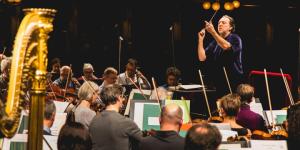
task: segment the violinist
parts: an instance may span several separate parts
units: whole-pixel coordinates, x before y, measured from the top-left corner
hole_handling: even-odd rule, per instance
[[[182,125],[183,119],[183,113],[181,108],[176,104],[169,104],[165,106],[162,109],[160,117],[160,131],[155,131],[152,136],[149,136],[142,139],[140,143],[139,148],[141,150],[183,150],[184,146],[184,138],[180,136],[178,132],[179,132]]]
[[[112,67],[109,67],[105,69],[102,77],[103,78],[103,82],[99,87],[100,93],[101,91],[104,87],[108,85],[115,84],[117,80],[118,73],[116,69]]]
[[[229,123],[233,131],[237,131],[239,136],[249,136],[251,135],[251,131],[248,129],[240,125],[236,122],[236,118],[240,108],[240,97],[236,94],[229,94],[224,96],[218,100],[219,106],[219,111],[220,115],[224,118],[223,123]]]
[[[237,119],[236,122],[242,126],[247,128],[251,130],[252,131],[257,130],[266,131],[267,133],[267,129],[265,125],[265,122],[262,116],[250,110],[250,104],[253,100],[254,96],[254,87],[248,84],[241,84],[239,85],[238,85],[236,93],[241,97],[241,107],[236,119]]]
[[[138,64],[137,60],[130,58],[129,60],[128,58],[128,62],[126,65],[126,69],[124,73],[119,74],[117,81],[117,83],[125,87],[126,88],[125,95],[129,95],[130,92],[133,87],[134,89],[134,86],[132,82],[130,81],[132,81],[142,89],[147,89],[151,88],[150,85],[150,84],[146,78],[141,72],[137,70],[137,66]]]
[[[167,67],[166,74],[166,82],[168,82],[160,87],[162,87],[168,90],[169,86],[177,86],[179,83],[180,78],[181,74],[181,72],[178,68],[174,67],[169,67],[168,69]]]
[[[67,101],[76,103],[77,96],[77,92],[80,86],[81,86],[77,79],[72,77],[72,71],[70,67],[68,66],[63,66],[60,70],[60,77],[53,82],[54,83],[50,83],[48,80],[48,87],[49,85],[48,91],[51,90],[51,92],[54,92],[56,96],[56,98],[60,98],[64,100],[58,100],[61,101]]]
[[[103,111],[95,116],[90,125],[89,128],[93,143],[93,149],[113,150],[118,149],[126,150],[130,150],[133,146],[137,146],[137,142],[139,142],[142,138],[142,132],[134,121],[124,116],[119,113],[121,107],[122,107],[124,99],[123,94],[123,90],[122,86],[116,84],[112,84],[104,87],[100,93],[101,100],[102,100],[106,107]]]
[[[96,103],[97,103],[97,98],[99,98],[99,92],[98,85],[95,83],[91,81],[86,81],[88,82],[84,82],[82,86],[79,89],[78,94],[79,100],[79,104],[75,110],[74,115],[75,113],[75,121],[82,123],[88,130],[89,125],[96,113],[95,111],[91,109],[91,106]],[[97,90],[94,90],[95,89]]]
[[[101,80],[94,75],[94,71],[93,66],[89,63],[84,63],[83,68],[83,76],[79,77],[78,80],[81,83],[79,84],[83,84],[84,81],[92,81],[99,85],[100,85]]]
[[[77,79],[76,79],[72,77],[73,75],[71,68],[68,66],[63,66],[60,70],[60,77],[53,82],[53,84],[57,86],[62,89],[65,89],[65,87],[74,89],[78,89],[80,86],[80,84]]]
[[[52,79],[50,80],[53,81],[58,78],[59,78],[60,75],[60,71],[61,63],[60,59],[56,57],[57,58],[53,58],[50,63],[51,65],[51,70],[48,75],[50,75],[48,76]]]

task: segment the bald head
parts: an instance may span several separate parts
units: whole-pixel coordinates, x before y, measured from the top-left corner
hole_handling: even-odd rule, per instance
[[[182,110],[177,104],[169,104],[165,106],[164,106],[161,113],[161,121],[162,125],[163,123],[176,124],[181,124],[182,122],[183,111]]]

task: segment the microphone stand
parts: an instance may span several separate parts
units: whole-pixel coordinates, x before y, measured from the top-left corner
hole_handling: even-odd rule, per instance
[[[175,54],[174,39],[174,34],[173,23],[169,29],[171,33],[171,44],[172,58],[173,67],[176,67],[175,62]]]
[[[118,71],[120,74],[121,62],[121,55],[122,43],[123,39],[120,35],[119,37],[119,49],[118,62]]]

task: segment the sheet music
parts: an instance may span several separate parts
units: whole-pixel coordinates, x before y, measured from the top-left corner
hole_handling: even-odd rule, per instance
[[[257,149],[268,150],[287,150],[287,144],[285,140],[250,140],[251,146],[252,149],[256,149],[259,150]]]
[[[57,144],[58,136],[44,135],[44,137],[47,141],[51,147],[52,149],[53,150],[57,150]],[[43,150],[51,150],[47,144],[46,143],[44,139],[43,141]]]
[[[15,136],[10,139],[8,138],[4,138],[3,141],[2,150],[20,149],[26,149],[27,145],[27,139],[28,135],[26,134],[16,134]],[[53,150],[57,150],[57,142],[58,136],[56,136],[44,135],[45,138],[50,145]],[[43,141],[43,150],[50,150],[49,146],[46,143],[44,139]]]
[[[249,105],[250,105],[250,110],[251,110],[256,113],[262,115],[260,116],[264,117],[262,104],[260,103],[256,103],[254,99]],[[265,118],[264,118],[265,120],[267,119]]]
[[[134,121],[141,130],[143,130],[143,121],[144,117],[143,119],[144,115],[144,104],[155,105],[159,105],[156,103],[135,103],[134,109],[135,107],[134,114],[134,119],[133,119]]]
[[[56,113],[64,113],[64,112],[66,109],[69,103],[70,102],[65,102],[55,101],[56,100],[53,101],[56,107]]]
[[[203,87],[203,85],[196,84],[193,84],[189,85],[178,85],[180,89],[181,88],[186,90],[193,89],[197,89]]]
[[[131,93],[130,91],[130,96],[129,96],[127,104],[125,110],[124,115],[127,116],[129,115],[130,106],[130,102],[133,98],[135,93],[137,93],[141,94],[141,92],[137,89],[132,89]],[[142,92],[147,96],[145,97],[150,96],[151,92],[151,90],[142,90]]]
[[[275,123],[278,124],[282,124],[285,119],[286,121],[287,114],[287,110],[272,110],[273,115]],[[271,121],[272,123],[271,112],[268,110],[265,111],[267,117],[267,121],[270,126]]]
[[[220,144],[219,148],[217,149],[222,150],[229,150],[236,149],[234,150],[241,149],[241,144]]]
[[[230,138],[231,136],[234,137],[238,135],[237,131],[225,130],[219,130],[222,136],[222,141],[226,142],[229,136]]]
[[[64,124],[65,124],[66,120],[67,113],[56,113],[54,122],[52,127],[50,128],[52,136],[53,135],[58,135],[60,130]]]
[[[214,125],[215,126],[220,130],[230,130],[231,132],[231,127],[229,123],[209,123],[210,125]]]

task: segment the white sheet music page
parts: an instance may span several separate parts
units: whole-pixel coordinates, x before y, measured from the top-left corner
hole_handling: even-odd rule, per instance
[[[287,150],[287,144],[285,140],[250,140],[251,146],[252,149],[263,150]]]
[[[187,90],[193,89],[197,89],[203,87],[202,85],[196,84],[193,84],[189,85],[178,85],[180,89],[181,88]]]
[[[256,103],[254,99],[250,104],[250,110],[251,110],[256,113],[262,115],[260,116],[264,117],[263,112],[263,108],[261,103]]]

